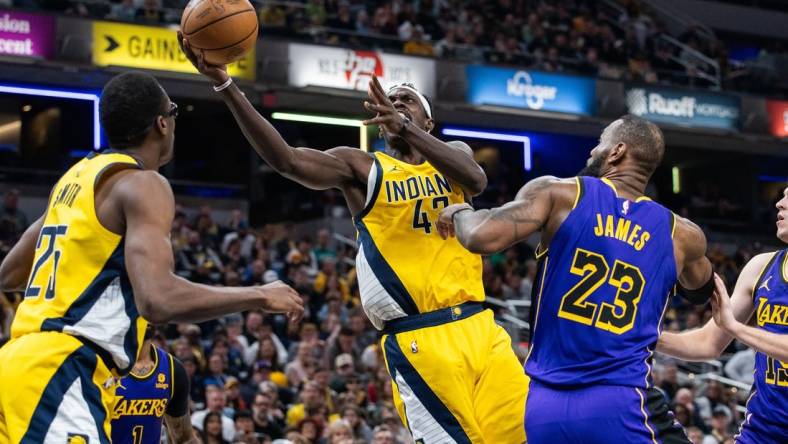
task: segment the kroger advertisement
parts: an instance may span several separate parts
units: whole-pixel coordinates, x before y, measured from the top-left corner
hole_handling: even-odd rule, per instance
[[[397,83],[412,83],[427,96],[435,97],[435,60],[382,53],[377,51],[357,50],[302,44],[288,44],[289,60],[288,78],[291,85],[300,87],[311,86],[318,86],[365,91],[373,74],[379,77],[384,87]]]
[[[55,43],[55,21],[53,17],[48,16],[0,10],[0,55],[22,56],[31,57],[50,58],[54,55]]]
[[[626,97],[627,106],[630,113],[653,121],[688,127],[699,127],[725,129],[737,129],[740,108],[739,99],[733,96],[708,92],[687,91],[667,88],[642,87],[628,89]]]
[[[483,66],[467,66],[466,71],[468,85],[465,99],[470,103],[477,105],[496,105],[523,108],[534,110],[590,115],[594,113],[595,103],[595,81],[590,78],[552,74],[530,71]]]

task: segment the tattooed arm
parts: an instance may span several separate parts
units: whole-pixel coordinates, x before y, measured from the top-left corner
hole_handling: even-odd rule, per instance
[[[438,221],[438,230],[442,237],[456,236],[459,242],[471,252],[479,254],[490,254],[504,249],[525,239],[545,226],[553,209],[554,201],[551,191],[554,185],[561,183],[560,179],[550,176],[544,176],[528,182],[518,193],[515,200],[497,208],[474,211],[468,204],[458,204],[450,206],[443,210]]]

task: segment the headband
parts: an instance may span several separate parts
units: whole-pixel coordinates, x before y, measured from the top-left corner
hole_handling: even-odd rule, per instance
[[[394,89],[406,89],[410,91],[415,94],[418,98],[428,118],[432,118],[432,111],[429,103],[425,96],[416,89],[412,84],[406,83],[396,85],[392,86],[388,91],[389,95]]]

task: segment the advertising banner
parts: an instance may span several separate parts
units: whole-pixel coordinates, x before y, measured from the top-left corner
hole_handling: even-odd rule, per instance
[[[289,56],[288,80],[290,85],[299,87],[312,86],[320,86],[353,90],[366,91],[372,73],[379,78],[384,88],[401,83],[411,83],[424,94],[431,97],[435,96],[435,61],[430,59],[382,53],[377,51],[355,50],[304,44],[289,44],[288,50]]]
[[[496,105],[523,108],[539,111],[547,111],[589,115],[594,114],[595,102],[595,81],[590,78],[494,67],[469,65],[466,69],[467,83],[466,100],[473,105]]]
[[[31,57],[50,58],[54,55],[55,43],[55,21],[54,17],[42,15],[0,10],[0,55],[23,56]]]
[[[784,138],[788,137],[788,101],[783,101],[767,100],[766,103],[767,111],[769,115],[770,128],[770,132],[773,136]]]
[[[93,63],[98,66],[120,66],[168,71],[191,73],[197,72],[180,49],[177,40],[177,33],[175,29],[97,21],[93,23]],[[228,66],[229,75],[249,80],[254,80],[256,64],[254,49],[240,60]]]
[[[626,102],[630,113],[652,121],[666,123],[688,127],[698,127],[728,129],[737,129],[740,107],[738,97],[718,93],[691,91],[659,87],[635,87],[628,90],[626,96]]]

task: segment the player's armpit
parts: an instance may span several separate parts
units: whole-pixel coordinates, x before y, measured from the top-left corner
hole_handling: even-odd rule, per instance
[[[532,180],[519,191],[515,200],[500,207],[489,210],[469,211],[458,212],[454,218],[454,231],[458,239],[469,251],[480,254],[490,254],[504,249],[515,243],[523,240],[543,227],[547,221],[553,208],[553,203],[550,190],[553,185],[559,183],[559,179],[551,176],[546,176]]]
[[[187,413],[178,417],[173,417],[167,414],[164,415],[164,419],[169,439],[171,443],[180,444],[188,443],[189,444],[196,444],[200,442],[193,429],[190,420],[190,415]]]
[[[366,184],[368,174],[373,162],[372,157],[359,149],[348,147],[337,147],[324,151],[308,148],[292,148],[293,154],[292,161],[276,169],[284,176],[309,188],[319,190],[341,187],[346,184],[353,182]]]
[[[24,290],[28,278],[32,269],[38,235],[41,230],[45,216],[42,216],[28,227],[19,240],[10,251],[0,265],[0,291],[11,292]]]

